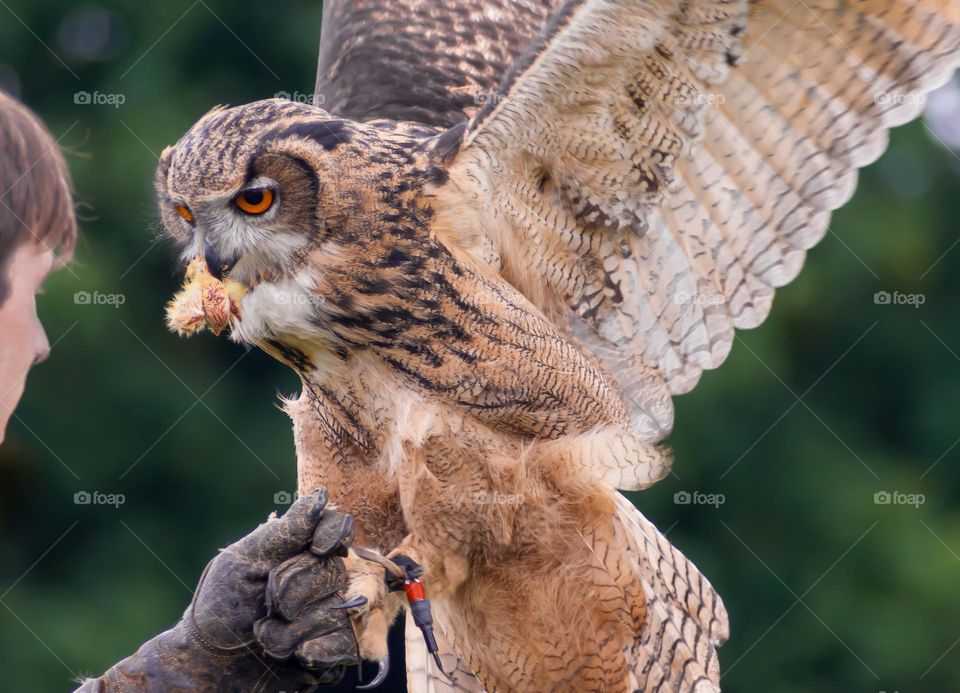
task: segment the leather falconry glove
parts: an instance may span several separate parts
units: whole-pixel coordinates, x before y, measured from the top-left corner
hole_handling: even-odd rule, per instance
[[[323,489],[297,500],[283,517],[270,519],[252,533],[222,551],[206,568],[190,605],[177,625],[143,645],[136,653],[114,666],[98,679],[88,681],[75,693],[116,693],[120,691],[179,692],[204,690],[224,693],[297,691],[303,693],[340,682],[347,667],[361,662],[349,614],[341,596],[348,582],[342,558],[353,538],[353,517],[326,508],[328,495]]]

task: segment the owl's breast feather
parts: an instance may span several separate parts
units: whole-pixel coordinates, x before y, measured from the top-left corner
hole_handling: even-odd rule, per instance
[[[297,347],[312,356],[312,351],[327,349],[328,335],[324,327],[324,299],[315,291],[316,279],[312,269],[306,269],[279,280],[260,282],[243,295],[238,319],[231,322],[231,339],[250,345],[259,346],[267,342],[278,341]]]

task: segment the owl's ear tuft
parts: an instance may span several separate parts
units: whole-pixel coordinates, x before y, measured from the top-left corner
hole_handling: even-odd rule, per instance
[[[224,111],[228,110],[230,108],[229,104],[218,104],[213,107],[203,116],[204,118],[218,113]]]
[[[173,153],[173,146],[166,146],[161,153],[158,162],[154,180],[156,190],[158,197],[162,199],[166,196],[166,183]]]

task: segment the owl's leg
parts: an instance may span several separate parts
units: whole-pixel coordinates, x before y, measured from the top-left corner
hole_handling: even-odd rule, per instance
[[[375,560],[379,555],[371,550],[350,550],[345,562],[349,579],[345,602],[356,606],[350,609],[361,657],[380,663],[380,669],[375,684],[385,677],[389,661],[388,642],[388,632],[404,603],[404,592],[391,590],[388,584],[388,572],[384,565],[389,561]],[[412,537],[408,536],[386,558],[404,555],[414,562],[419,562],[419,553],[414,546]]]
[[[357,636],[361,656],[365,659],[375,661],[384,661],[388,657],[387,636],[390,627],[395,620],[403,604],[403,595],[389,591],[386,581],[386,573],[384,567],[360,556],[352,550],[345,560],[349,579],[345,600],[363,602],[350,611]]]

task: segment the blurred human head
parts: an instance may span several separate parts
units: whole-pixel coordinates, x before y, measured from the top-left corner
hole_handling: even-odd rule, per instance
[[[22,394],[29,368],[47,357],[50,346],[37,314],[35,297],[48,274],[71,259],[77,233],[69,175],[59,147],[41,121],[24,105],[0,91],[0,443],[4,437],[7,423]]]

